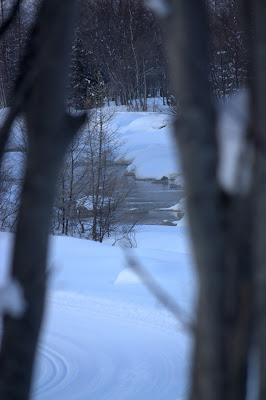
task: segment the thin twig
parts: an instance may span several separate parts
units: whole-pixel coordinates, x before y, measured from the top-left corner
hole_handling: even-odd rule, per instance
[[[195,328],[193,323],[189,317],[185,313],[177,303],[173,297],[167,293],[145,269],[136,258],[131,255],[127,248],[123,247],[126,260],[128,265],[141,280],[146,287],[155,298],[173,315],[176,320],[181,323],[184,328],[190,332],[194,332]]]

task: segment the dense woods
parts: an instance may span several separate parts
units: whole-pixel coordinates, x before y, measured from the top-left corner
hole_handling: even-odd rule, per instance
[[[70,106],[76,109],[89,109],[104,102],[119,105],[127,105],[129,109],[147,110],[147,98],[162,97],[166,105],[174,102],[170,92],[165,53],[160,27],[150,10],[146,8],[143,0],[80,0],[78,25],[75,32],[75,39],[72,48],[71,78],[68,97]],[[225,98],[234,91],[242,87],[245,81],[247,73],[247,55],[244,44],[241,26],[238,16],[238,0],[207,0],[209,21],[211,60],[210,79],[215,97]],[[0,63],[0,101],[1,107],[8,106],[10,97],[17,75],[25,42],[40,1],[35,0],[21,5],[18,11],[17,16],[7,32],[2,37],[0,43],[1,58]],[[10,10],[10,1],[1,0],[0,17],[3,23]]]
[[[162,98],[163,105],[170,106],[168,111],[175,114],[180,99],[171,94],[168,75],[167,49],[164,45],[160,24],[143,0],[80,0],[71,56],[67,102],[69,110],[90,110],[101,118],[92,118],[83,135],[70,145],[58,183],[57,198],[55,202],[51,232],[92,238],[101,241],[105,235],[112,231],[111,225],[116,226],[118,214],[122,212],[124,199],[128,190],[123,189],[121,196],[114,196],[114,192],[119,192],[118,187],[125,188],[124,178],[116,171],[116,183],[107,183],[115,168],[111,165],[117,156],[116,143],[110,124],[99,120],[109,118],[101,108],[110,105],[114,106],[125,105],[129,111],[139,110],[146,111],[148,99]],[[210,60],[209,79],[213,98],[226,100],[232,93],[243,87],[247,78],[248,57],[244,42],[243,26],[241,25],[238,0],[207,0],[206,5],[208,20]],[[9,27],[0,38],[0,108],[10,106],[12,93],[20,80],[19,73],[25,46],[30,36],[40,1],[34,0],[19,2],[15,17]],[[17,180],[16,191],[10,189],[9,183],[11,179],[7,162],[2,174],[2,180],[0,200],[1,217],[0,224],[1,229],[14,231],[16,225],[21,183]],[[15,123],[22,134],[21,138],[13,138],[13,143],[9,144],[9,150],[21,151],[21,170],[27,153],[27,145],[25,124],[21,117]],[[4,0],[0,1],[0,18],[3,25],[7,19],[16,3]],[[110,152],[108,163],[99,161],[104,154],[100,154],[105,146],[115,148]],[[93,137],[93,147],[101,145],[88,160],[88,142]],[[79,199],[86,196],[91,196],[92,204],[86,208]],[[84,226],[84,217],[89,215],[93,220],[92,226]],[[157,111],[158,106],[150,100],[150,110]],[[104,139],[96,145],[95,137]]]

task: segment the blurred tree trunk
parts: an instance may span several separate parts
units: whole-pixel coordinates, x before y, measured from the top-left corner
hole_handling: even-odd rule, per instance
[[[33,366],[44,308],[46,285],[46,267],[48,236],[56,183],[56,177],[68,145],[79,128],[84,118],[73,118],[65,113],[65,103],[69,61],[76,5],[74,0],[44,0],[42,4],[35,28],[30,39],[28,58],[24,64],[25,72],[22,78],[22,83],[27,79],[27,75],[32,74],[34,79],[31,86],[27,88],[27,97],[23,98],[22,110],[25,114],[28,132],[29,151],[16,235],[11,274],[13,279],[19,282],[23,289],[26,302],[26,309],[21,318],[15,319],[8,315],[4,316],[4,322],[2,342],[0,357],[0,400],[25,400],[29,398]]]
[[[252,94],[253,116],[253,129],[252,133],[256,148],[256,156],[254,186],[254,246],[254,265],[255,269],[254,273],[255,295],[255,324],[254,328],[255,344],[259,360],[259,400],[264,400],[266,396],[266,316],[265,312],[266,308],[266,250],[265,241],[266,219],[265,205],[266,203],[266,187],[265,183],[266,171],[266,160],[265,156],[266,140],[266,116],[265,112],[266,102],[266,79],[265,75],[266,65],[266,26],[265,22],[266,14],[266,2],[257,0],[253,1],[249,0],[243,0],[245,14],[247,23],[250,24],[252,18],[254,22],[254,31],[253,35],[247,35],[250,44],[251,64],[251,72],[249,82]]]
[[[240,191],[225,192],[218,181],[217,175],[219,152],[216,134],[216,118],[209,87],[209,48],[208,26],[204,0],[166,0],[162,5],[162,11],[159,16],[165,37],[171,83],[174,93],[180,104],[180,114],[177,121],[174,135],[179,147],[186,182],[190,227],[199,280],[199,292],[192,367],[190,400],[242,400],[246,399],[248,365],[251,346],[251,339],[253,296],[252,286],[254,267],[252,260],[254,249],[252,248],[253,226],[259,223],[254,217],[252,187],[244,193]],[[257,198],[260,205],[259,215],[266,203],[265,190],[261,178],[266,176],[266,165],[263,153],[260,182],[256,185],[262,193],[258,193]],[[260,260],[261,269],[266,260],[265,245],[265,231],[266,221],[260,220],[260,230],[256,241],[262,245],[259,252],[262,256]],[[260,310],[265,310],[266,272],[263,276],[265,283],[260,280],[261,289],[259,298]],[[266,322],[261,325],[261,345],[265,350],[264,364],[266,361],[266,348],[265,344]],[[260,15],[262,21],[266,14],[261,1],[256,2],[261,6]],[[257,103],[263,107],[266,102],[261,97]],[[266,128],[265,111],[261,132]],[[264,87],[259,92],[265,96],[266,91]],[[266,43],[260,43],[260,49],[265,48]],[[260,71],[265,71],[266,65],[262,64]],[[266,398],[265,392],[261,400]]]

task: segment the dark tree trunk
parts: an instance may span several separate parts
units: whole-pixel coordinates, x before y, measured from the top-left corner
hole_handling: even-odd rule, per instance
[[[38,68],[38,72],[26,104],[24,106],[28,130],[29,148],[29,153],[20,209],[15,244],[12,268],[12,278],[18,281],[23,289],[27,306],[25,312],[21,318],[15,319],[9,316],[5,316],[1,351],[0,356],[0,400],[25,400],[29,398],[33,366],[45,302],[47,249],[49,228],[56,183],[56,177],[66,149],[71,140],[81,125],[83,118],[75,119],[65,114],[65,99],[69,60],[69,54],[71,47],[75,9],[75,0],[44,0],[40,12],[37,22],[37,28],[31,39],[31,45],[39,48],[33,63],[33,68]]]
[[[250,81],[253,96],[254,112],[254,122],[255,128],[253,132],[257,149],[256,154],[256,170],[254,186],[255,187],[254,222],[255,229],[254,236],[254,244],[255,284],[256,304],[255,315],[256,317],[254,330],[255,334],[255,343],[259,357],[259,400],[264,400],[266,396],[266,316],[265,312],[266,306],[266,271],[265,267],[266,261],[265,231],[266,223],[266,214],[265,210],[266,198],[266,188],[265,184],[266,170],[266,161],[265,157],[266,141],[266,116],[265,112],[266,102],[266,79],[265,75],[266,63],[266,55],[265,51],[266,45],[266,26],[265,22],[266,14],[266,2],[257,0],[253,1],[245,0],[247,12],[251,10],[255,25],[255,31],[252,37],[252,45],[251,52],[253,61],[252,70],[254,78]]]
[[[209,88],[209,65],[207,21],[205,13],[205,2],[201,0],[171,0],[164,2],[169,9],[161,19],[163,31],[166,39],[171,83],[176,98],[180,105],[180,115],[176,123],[175,135],[181,155],[186,182],[190,227],[199,280],[199,293],[190,396],[190,400],[244,400],[246,396],[248,356],[250,348],[252,293],[251,248],[250,237],[252,233],[251,206],[251,192],[244,195],[235,195],[223,192],[217,179],[218,151],[216,140],[216,121]]]
[[[198,310],[198,320],[195,341],[195,348],[191,399],[208,400],[224,400],[223,392],[222,355],[222,296],[224,281],[222,266],[222,234],[218,226],[220,201],[220,192],[216,179],[217,154],[215,139],[215,125],[214,112],[212,108],[208,80],[208,48],[207,24],[205,18],[203,1],[195,0],[189,1],[175,0],[172,5],[173,11],[163,23],[168,49],[169,65],[172,84],[176,98],[180,99],[182,117],[177,122],[176,133],[181,153],[186,183],[190,224],[200,283],[200,288]]]

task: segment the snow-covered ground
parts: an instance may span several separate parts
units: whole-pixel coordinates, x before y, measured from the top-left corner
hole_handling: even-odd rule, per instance
[[[128,267],[123,248],[113,247],[110,243],[100,244],[85,240],[62,237],[51,237],[49,262],[50,274],[49,290],[44,326],[39,346],[32,398],[36,400],[45,399],[84,400],[93,399],[97,400],[108,399],[172,400],[183,399],[188,389],[188,374],[191,339],[184,326],[163,308]],[[138,248],[128,250],[156,280],[178,303],[186,318],[192,315],[192,305],[196,286],[187,228],[162,226],[143,226],[137,233]],[[0,233],[0,279],[5,282],[6,270],[12,245],[13,235],[6,233]]]

